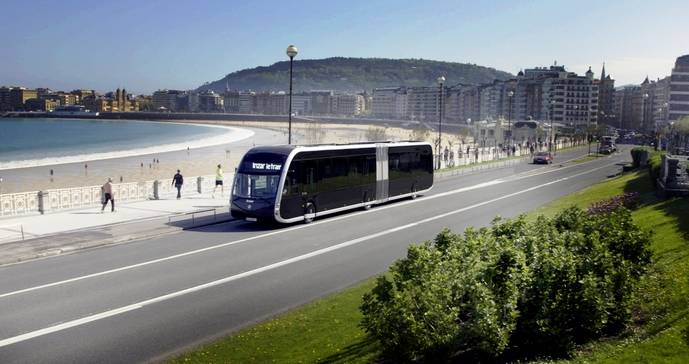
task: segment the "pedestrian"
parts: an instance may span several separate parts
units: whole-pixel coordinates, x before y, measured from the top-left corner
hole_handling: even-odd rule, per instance
[[[449,157],[449,163],[450,167],[454,167],[454,151],[452,150],[450,150]]]
[[[112,178],[108,178],[107,182],[101,187],[102,192],[103,196],[103,202],[101,212],[102,214],[109,200],[111,203],[111,212],[115,211],[114,203],[115,205],[114,197],[114,193],[112,189]]]
[[[223,171],[220,163],[219,165],[218,163],[215,176],[215,184],[212,196],[214,199],[214,195],[218,186],[220,186],[221,190],[221,196],[223,196],[224,192],[223,182],[224,178]]]
[[[177,190],[177,199],[181,199],[181,189],[183,185],[183,177],[181,174],[180,170],[178,169],[176,174],[173,177],[172,184]]]
[[[143,170],[144,164],[142,161],[140,165]]]

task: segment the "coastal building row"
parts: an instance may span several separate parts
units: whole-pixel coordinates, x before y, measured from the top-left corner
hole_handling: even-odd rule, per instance
[[[142,101],[143,97],[133,97],[127,93],[126,89],[121,89],[101,95],[92,90],[75,90],[70,92],[58,91],[53,91],[47,88],[29,89],[22,87],[12,87],[2,86],[0,89],[0,112],[15,111],[37,111],[50,112],[55,110],[60,106],[83,105],[86,109],[96,112],[131,112],[140,110],[140,104],[146,104]]]
[[[650,81],[648,77],[638,85],[630,85],[619,88],[614,91],[614,106],[615,122],[614,126],[626,129],[635,129],[650,132],[658,131],[667,125],[683,117],[689,116],[689,54],[677,58],[670,76]]]
[[[289,95],[283,92],[245,92],[228,90],[221,94],[211,91],[193,92],[178,90],[160,90],[153,93],[152,100],[152,108],[157,111],[164,112],[218,112],[252,114],[285,115],[289,112]],[[366,94],[337,94],[332,91],[312,91],[292,94],[292,113],[298,115],[338,115],[353,116],[362,115],[366,110]]]
[[[581,130],[598,122],[599,112],[599,104],[606,104],[606,110],[612,109],[612,86],[615,82],[603,73],[603,81],[594,79],[593,72],[589,69],[585,76],[566,71],[565,67],[555,64],[551,67],[536,68],[520,71],[516,78],[503,81],[497,80],[489,84],[444,86],[442,90],[437,86],[423,87],[399,87],[377,88],[373,90],[371,115],[375,117],[383,118],[438,121],[442,101],[443,118],[447,123],[466,124],[479,120],[493,120],[504,119],[513,121],[540,120],[550,120],[567,125],[574,129]],[[600,101],[599,88],[602,84],[606,86],[605,101]]]

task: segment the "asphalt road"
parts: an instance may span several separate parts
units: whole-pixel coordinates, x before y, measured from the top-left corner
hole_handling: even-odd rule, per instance
[[[547,202],[605,179],[621,170],[620,162],[629,160],[627,148],[619,154],[581,164],[561,163],[582,154],[583,150],[559,153],[556,164],[545,166],[525,164],[476,174],[438,179],[432,192],[415,200],[406,200],[317,220],[311,224],[269,228],[242,221],[237,221],[130,243],[0,268],[0,363],[128,363],[160,360],[243,327],[346,287],[385,270],[394,260],[405,255],[408,244],[431,239],[445,226],[460,232],[468,226],[485,226],[497,215],[509,217],[531,210]]]

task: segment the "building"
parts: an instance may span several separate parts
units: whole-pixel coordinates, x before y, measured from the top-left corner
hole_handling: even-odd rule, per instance
[[[179,101],[184,101],[186,94],[184,91],[176,90],[158,90],[153,93],[152,98],[152,106],[155,111],[168,111],[172,112],[179,111],[186,109],[186,107],[180,107],[184,103]]]
[[[389,88],[375,88],[372,93],[371,108],[371,115],[378,118],[395,119],[401,119],[407,117],[407,108],[408,100],[407,89],[404,87],[393,87]]]
[[[669,111],[668,120],[671,122],[689,116],[689,55],[683,55],[685,56],[678,57],[673,68],[670,79],[669,100]]]
[[[292,113],[295,115],[308,115],[312,113],[311,102],[311,95],[304,93],[299,94],[292,94]]]
[[[411,87],[407,89],[407,118],[412,120],[435,121],[439,121],[440,102],[440,91],[439,87]]]
[[[332,109],[333,113],[337,115],[354,116],[359,115],[363,113],[365,109],[365,101],[363,95],[355,94],[338,94],[333,97]]]
[[[239,92],[226,90],[222,95],[223,99],[224,111],[227,113],[239,113]]]
[[[214,112],[223,112],[224,110],[223,103],[224,105],[224,99],[218,94],[211,90],[207,90],[198,94],[198,111],[211,113]],[[197,111],[195,110],[189,110],[192,111]]]
[[[552,71],[557,71],[559,77],[550,77],[545,79],[543,85],[543,101],[541,105],[541,115],[548,115],[548,120],[564,125],[572,129],[576,133],[584,133],[589,127],[597,124],[598,108],[598,86],[594,82],[593,73],[590,68],[583,77],[571,72],[567,72],[563,66],[554,65],[550,67]]]
[[[11,109],[11,107],[10,88],[5,86],[1,86],[3,87],[0,87],[0,112],[4,112],[12,110]]]
[[[444,114],[444,118],[448,123],[465,124],[469,124],[472,120],[477,122],[480,118],[480,87],[473,85],[455,85],[447,89],[443,108]]]
[[[598,121],[610,126],[616,126],[618,121],[615,113],[614,96],[615,92],[614,81],[609,74],[606,74],[604,63],[603,65],[600,80],[597,81],[598,87]]]
[[[332,105],[333,91],[312,91],[309,93],[311,97],[311,113],[315,115],[325,115],[332,114]]]
[[[25,111],[36,111],[51,112],[60,105],[59,101],[53,99],[47,98],[35,98],[26,100],[25,105]]]
[[[670,78],[659,79],[655,81],[650,81],[647,76],[640,86],[641,88],[641,118],[641,129],[651,132],[656,130],[659,124],[663,124],[667,121],[667,117],[669,105],[669,96]]]
[[[25,102],[30,99],[38,98],[38,93],[36,90],[32,90],[21,87],[15,87],[10,89],[10,109],[16,111],[22,111],[26,110],[25,106]]]
[[[631,129],[640,130],[642,123],[643,96],[641,86],[626,86],[615,90],[615,113],[617,116],[618,125],[615,125],[622,129]]]

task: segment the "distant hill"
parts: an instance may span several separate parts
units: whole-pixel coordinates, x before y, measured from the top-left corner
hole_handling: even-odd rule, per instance
[[[400,86],[426,86],[435,85],[438,76],[445,76],[447,85],[489,83],[497,79],[503,80],[510,78],[511,74],[491,68],[471,64],[435,61],[419,59],[349,58],[336,57],[316,60],[295,60],[293,69],[294,81],[293,86],[294,92],[314,90],[359,91],[370,90],[377,87]],[[289,61],[282,61],[266,67],[258,67],[234,72],[217,81],[204,84],[199,90],[211,90],[222,93],[227,87],[232,90],[277,91],[288,90]]]

